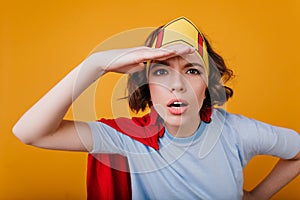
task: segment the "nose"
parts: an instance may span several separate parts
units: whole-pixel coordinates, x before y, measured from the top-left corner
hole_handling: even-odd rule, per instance
[[[173,74],[173,75],[170,80],[170,85],[169,85],[171,93],[172,92],[184,92],[186,91],[185,78],[182,74],[179,73],[174,71],[172,74]]]

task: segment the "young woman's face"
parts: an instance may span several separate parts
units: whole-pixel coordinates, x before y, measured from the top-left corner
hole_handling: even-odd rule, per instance
[[[205,91],[207,87],[207,75],[204,66],[203,60],[195,52],[192,54],[186,54],[181,56],[177,56],[163,61],[153,61],[149,69],[149,86],[151,97],[151,99],[155,109],[162,118],[167,126],[177,127],[190,124],[200,123],[200,119],[199,112],[205,98]]]

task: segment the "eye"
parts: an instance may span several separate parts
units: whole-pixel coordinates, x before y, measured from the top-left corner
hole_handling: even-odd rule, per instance
[[[154,71],[153,74],[153,75],[158,76],[167,75],[168,73],[168,71],[164,69],[158,69]]]
[[[200,75],[201,73],[201,71],[197,69],[193,68],[189,68],[191,69],[188,69],[186,73],[189,74],[196,75]]]

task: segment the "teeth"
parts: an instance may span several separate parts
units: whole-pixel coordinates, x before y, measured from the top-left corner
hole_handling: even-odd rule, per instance
[[[175,102],[172,104],[178,105],[182,105],[184,103],[180,102]]]
[[[168,106],[173,107],[182,107],[186,105],[187,104],[185,104],[182,102],[174,102]]]

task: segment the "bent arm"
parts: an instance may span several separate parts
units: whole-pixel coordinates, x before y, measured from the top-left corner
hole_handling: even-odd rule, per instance
[[[269,199],[277,192],[286,185],[299,174],[300,168],[300,136],[296,131],[281,127],[274,126],[248,118],[241,116],[234,115],[229,119],[239,128],[238,141],[239,148],[241,152],[242,157],[241,161],[244,167],[252,157],[256,155],[272,155],[281,159],[266,178],[260,183],[250,192],[244,192],[243,199]]]
[[[292,159],[287,160],[281,159],[280,159],[273,169],[266,178],[251,191],[248,195],[253,199],[269,199],[281,189],[296,177],[299,175],[300,171],[300,152]]]
[[[88,87],[102,75],[107,72],[130,73],[140,71],[145,68],[143,62],[150,60],[162,60],[181,54],[193,53],[195,49],[185,46],[178,51],[172,50],[158,49],[154,49],[146,47],[140,47],[128,49],[120,49],[94,53],[73,70],[23,115],[13,128],[13,133],[24,143],[43,148],[52,149],[84,151],[90,151],[93,146],[93,141],[90,129],[86,122],[67,121],[63,119],[67,111],[75,99]]]
[[[16,124],[13,129],[14,134],[24,143],[44,148],[67,150],[72,150],[85,151],[91,149],[92,139],[88,126],[83,122],[72,122],[63,120],[63,118],[72,103],[87,87],[100,77],[103,72],[101,69],[87,63],[88,62],[83,62],[72,71],[25,113]]]

